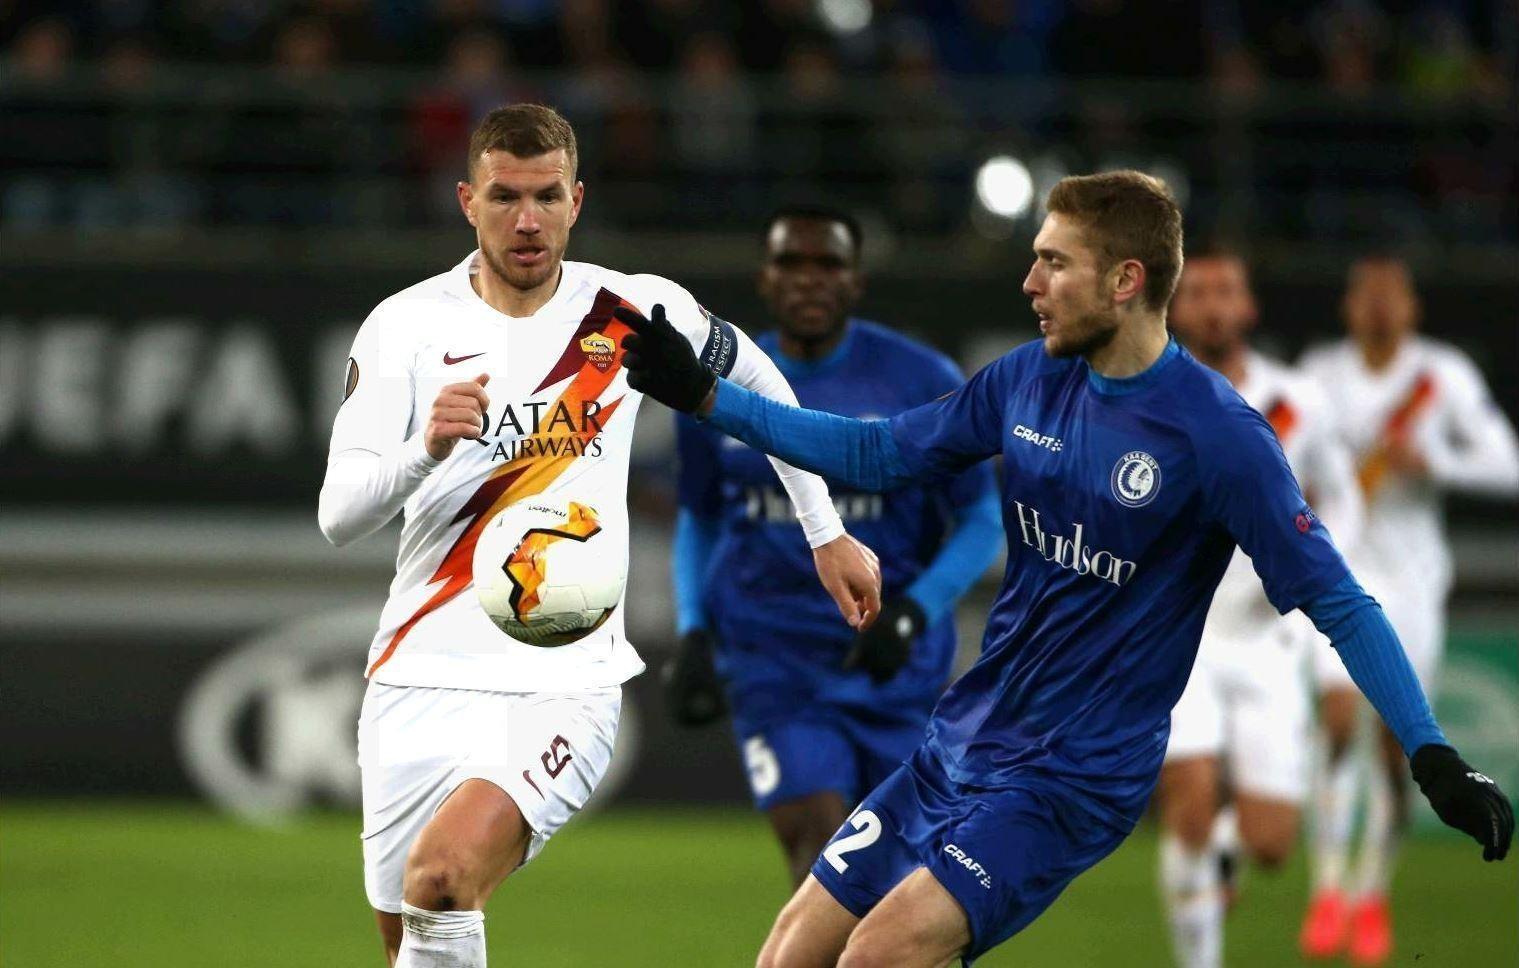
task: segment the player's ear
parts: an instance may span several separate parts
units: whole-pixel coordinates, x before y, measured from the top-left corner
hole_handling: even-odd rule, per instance
[[[1146,274],[1143,264],[1134,258],[1120,262],[1116,269],[1116,278],[1114,284],[1114,300],[1123,305],[1143,293]]]
[[[576,222],[580,213],[584,198],[584,182],[576,181],[570,194],[572,205],[571,214],[569,220],[569,226],[573,226]]]
[[[469,224],[473,226],[477,225],[473,207],[474,197],[472,185],[466,181],[459,181],[456,187],[456,192],[461,209]]]

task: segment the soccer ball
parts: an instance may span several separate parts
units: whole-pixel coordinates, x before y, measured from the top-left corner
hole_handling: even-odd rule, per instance
[[[577,502],[530,497],[501,511],[480,533],[473,557],[473,581],[480,604],[495,625],[514,639],[533,646],[554,647],[576,642],[603,624],[621,600],[626,578],[626,558],[621,548],[605,535],[595,510]]]

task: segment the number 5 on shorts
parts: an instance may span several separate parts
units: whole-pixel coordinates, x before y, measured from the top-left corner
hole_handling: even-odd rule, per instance
[[[842,855],[872,845],[879,837],[882,830],[882,823],[873,811],[860,809],[850,816],[847,822],[855,828],[856,832],[833,842],[823,852],[822,857],[840,874],[844,874],[849,865]]]
[[[777,756],[761,734],[745,740],[743,751],[751,788],[757,797],[764,797],[775,791],[780,781],[780,766]]]

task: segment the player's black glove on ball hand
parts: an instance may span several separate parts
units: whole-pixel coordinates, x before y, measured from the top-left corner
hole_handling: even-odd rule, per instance
[[[1413,778],[1439,817],[1445,824],[1469,834],[1483,846],[1483,856],[1485,861],[1502,860],[1508,852],[1514,829],[1514,816],[1508,799],[1492,780],[1471,768],[1452,747],[1428,743],[1416,750],[1411,760]]]
[[[713,660],[711,635],[703,630],[693,630],[682,637],[676,656],[664,665],[662,675],[666,698],[672,717],[678,725],[692,727],[705,725],[722,717],[726,712],[726,699]]]
[[[620,307],[614,310],[614,316],[634,331],[621,340],[624,351],[623,364],[628,373],[628,385],[675,410],[688,413],[695,411],[711,390],[718,377],[699,361],[689,342],[668,322],[663,304],[655,304],[649,319],[630,308]]]
[[[845,670],[862,669],[868,672],[874,682],[880,684],[890,680],[908,661],[913,641],[926,625],[927,620],[921,608],[910,598],[905,595],[884,604],[876,621],[869,629],[858,634],[853,646],[843,662]]]

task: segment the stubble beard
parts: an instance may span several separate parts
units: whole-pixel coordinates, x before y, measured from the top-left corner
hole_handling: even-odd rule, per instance
[[[562,253],[552,255],[541,270],[523,269],[503,262],[489,249],[482,245],[481,254],[488,267],[497,278],[520,292],[530,292],[540,287],[557,273],[562,260]]]
[[[1061,359],[1087,355],[1107,345],[1116,335],[1119,325],[1116,312],[1111,310],[1097,310],[1080,315],[1056,337],[1047,337],[1044,342],[1044,349],[1049,356]]]

